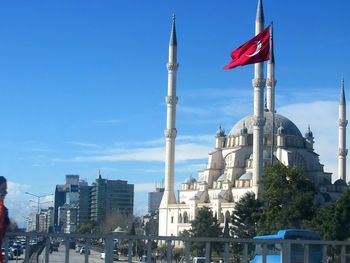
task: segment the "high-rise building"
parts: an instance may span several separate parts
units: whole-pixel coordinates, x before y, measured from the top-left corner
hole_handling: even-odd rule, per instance
[[[93,184],[92,183],[90,198],[91,198],[90,213],[90,219],[96,222],[101,222],[110,214],[117,212],[128,214],[133,214],[134,195],[134,184],[128,184],[127,181],[121,180],[113,180],[103,179],[99,173],[99,176]]]
[[[72,209],[77,209],[78,213],[78,216],[72,217],[68,223],[76,225],[79,224],[78,219],[82,219],[83,223],[89,221],[89,193],[88,186],[87,182],[79,180],[79,175],[66,175],[66,179],[65,184],[61,185],[56,185],[55,193],[54,210],[54,221],[55,231],[66,231],[67,213]],[[80,194],[82,194],[82,198],[80,198]]]
[[[164,188],[162,187],[156,187],[155,191],[151,192],[148,193],[148,211],[151,215],[156,214],[159,212],[159,208],[164,192]]]
[[[66,175],[66,203],[69,204],[73,205],[78,203],[79,201],[79,175]]]
[[[37,230],[37,214],[36,212],[32,212],[27,216],[26,221],[27,219],[27,232],[32,232]]]
[[[66,222],[64,230],[65,233],[73,233],[76,231],[78,223],[78,207],[70,206],[67,208],[66,215]]]
[[[85,181],[79,181],[79,196],[78,209],[77,220],[78,224],[82,224],[86,223],[90,221],[90,201],[91,203],[90,196],[90,192],[91,186],[88,186],[88,183]]]
[[[53,207],[50,207],[46,209],[41,209],[40,213],[38,215],[38,227],[37,227],[39,232],[52,232],[53,226]]]
[[[54,198],[54,226],[57,226],[58,224],[58,209],[65,204],[66,198],[66,189],[65,185],[56,185],[55,193]]]

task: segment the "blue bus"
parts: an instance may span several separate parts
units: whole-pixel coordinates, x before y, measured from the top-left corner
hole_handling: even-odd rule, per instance
[[[266,240],[277,241],[270,243],[266,243],[266,251],[265,249],[267,263],[282,263],[282,244],[277,242],[284,240],[321,240],[320,233],[315,231],[296,229],[289,229],[287,230],[280,230],[274,235],[257,236],[253,238],[256,240]],[[290,263],[304,263],[304,247],[302,244],[292,243],[290,249]],[[315,244],[309,244],[309,263],[322,263],[322,249],[321,245]],[[253,258],[249,263],[263,263],[263,243],[256,243],[254,250]]]

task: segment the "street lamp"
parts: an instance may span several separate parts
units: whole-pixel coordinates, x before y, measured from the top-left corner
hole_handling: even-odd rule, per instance
[[[41,195],[37,195],[27,192],[25,192],[25,194],[33,196],[37,198],[37,214],[39,214],[40,210],[40,204],[51,202],[52,201],[47,201],[41,202],[41,198],[51,196],[54,194]],[[36,201],[30,200],[34,202]]]

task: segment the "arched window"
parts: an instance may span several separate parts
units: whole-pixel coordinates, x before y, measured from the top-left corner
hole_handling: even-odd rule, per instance
[[[224,217],[223,213],[220,213],[219,223],[224,223]]]
[[[225,219],[229,221],[230,221],[230,213],[231,212],[227,211],[225,213]]]
[[[182,223],[182,217],[181,212],[179,215],[178,222],[181,223]]]
[[[188,223],[188,215],[186,211],[183,213],[183,223]]]

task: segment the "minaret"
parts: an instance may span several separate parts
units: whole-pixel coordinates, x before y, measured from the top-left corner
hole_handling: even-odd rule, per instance
[[[253,132],[253,177],[252,184],[253,190],[257,197],[259,196],[260,192],[260,186],[259,186],[263,171],[263,134],[265,121],[264,114],[264,89],[265,85],[264,72],[264,62],[254,63],[254,78],[252,82],[254,89],[254,109]],[[257,9],[256,22],[255,34],[258,34],[264,30],[264,18],[263,11],[262,0],[258,0],[258,5]]]
[[[170,39],[169,48],[169,54],[167,67],[168,71],[168,94],[165,99],[167,106],[167,117],[165,133],[166,144],[165,161],[165,187],[164,192],[160,206],[160,208],[166,208],[170,204],[176,204],[176,200],[174,190],[174,174],[175,152],[175,141],[177,133],[176,126],[175,127],[176,119],[176,106],[178,99],[176,95],[176,73],[179,65],[177,63],[177,44],[175,24],[175,15],[173,15],[172,28]]]
[[[346,158],[347,154],[346,143],[346,127],[348,122],[346,119],[346,104],[344,88],[344,80],[342,77],[341,86],[341,91],[339,107],[339,111],[338,130],[338,137],[339,135],[338,142],[338,171],[339,179],[342,179],[345,183],[346,181]]]
[[[275,87],[277,80],[276,82],[275,75],[275,63],[273,45],[273,27],[271,24],[270,31],[270,58],[267,65],[267,78],[266,85],[267,89],[266,92],[267,106],[267,110],[274,113],[275,111]]]

